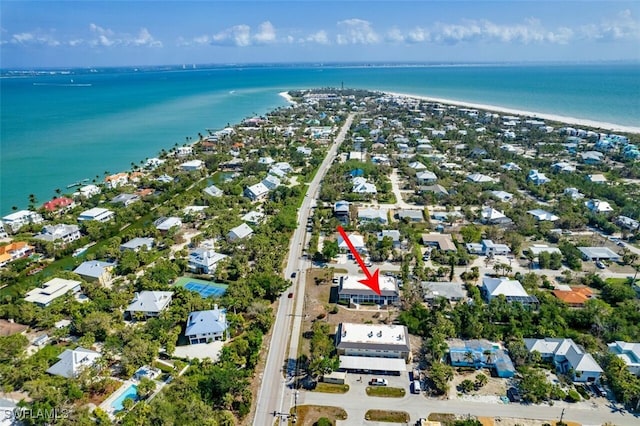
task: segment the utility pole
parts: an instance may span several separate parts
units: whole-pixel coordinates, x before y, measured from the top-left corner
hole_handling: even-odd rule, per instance
[[[559,423],[562,424],[563,424],[563,418],[565,410],[563,407],[561,414]]]

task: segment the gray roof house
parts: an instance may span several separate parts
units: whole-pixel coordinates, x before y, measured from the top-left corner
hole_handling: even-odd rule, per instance
[[[423,222],[424,220],[423,211],[421,210],[399,210],[398,209],[397,214],[398,219],[402,220],[405,219],[410,222]]]
[[[401,236],[400,231],[396,230],[382,230],[382,231],[378,233],[377,237],[378,241],[382,241],[385,237],[390,238],[392,239],[394,247],[400,245],[401,240]]]
[[[131,250],[136,252],[140,250],[141,248],[145,246],[149,249],[153,248],[155,243],[153,238],[136,237],[123,244],[120,245],[120,250],[122,251]]]
[[[245,223],[242,224],[230,230],[227,236],[230,241],[234,241],[248,237],[253,234],[253,230]]]
[[[95,261],[85,261],[72,271],[87,281],[91,282],[96,281],[103,285],[107,284],[112,279],[112,272],[116,264],[112,263],[94,260]]]
[[[253,201],[255,201],[266,197],[270,189],[266,187],[262,181],[256,184],[248,187],[244,190],[244,196],[245,196]]]
[[[79,347],[73,350],[68,349],[58,356],[59,361],[46,370],[47,373],[68,378],[74,378],[78,376],[83,369],[91,366],[102,356],[97,352]]]
[[[615,354],[624,361],[627,366],[627,369],[633,374],[640,377],[640,343],[631,343],[623,341],[616,341],[608,344],[609,352]]]
[[[277,187],[281,185],[281,182],[279,178],[273,175],[268,175],[262,180],[262,184],[268,188],[269,190],[273,190],[277,188]]]
[[[223,195],[224,193],[221,189],[214,185],[210,185],[203,190],[205,194],[206,194],[213,197],[219,197]]]
[[[53,242],[54,241],[61,240],[65,243],[74,241],[81,238],[80,227],[77,225],[56,224],[58,225],[48,225],[43,227],[42,232],[33,238],[43,241]]]
[[[115,197],[111,199],[110,203],[115,204],[121,204],[126,207],[127,206],[131,205],[131,204],[140,200],[140,196],[136,194],[132,194],[125,193],[121,194],[120,194]]]
[[[217,340],[224,340],[228,325],[226,319],[226,310],[218,308],[218,305],[214,305],[214,309],[205,311],[197,311],[190,313],[186,324],[185,337],[189,340],[189,344],[206,343]]]
[[[432,302],[440,298],[445,298],[449,301],[460,301],[467,297],[467,293],[462,284],[457,282],[422,282],[421,284],[424,301],[428,302]]]
[[[437,181],[437,177],[434,173],[430,171],[424,170],[425,171],[421,171],[416,174],[416,178],[418,182],[418,184],[422,185],[426,185],[433,184]]]
[[[130,318],[134,318],[138,313],[146,317],[156,317],[171,303],[173,292],[165,291],[143,291],[139,293],[135,293],[133,301],[127,308],[125,312]]]
[[[535,339],[537,338],[525,338],[524,341],[526,347],[529,352],[536,351],[540,353],[543,359],[552,361],[559,372],[565,374],[572,374],[572,380],[575,382],[594,382],[598,381],[603,371],[591,355],[587,353],[571,339],[555,338]]]

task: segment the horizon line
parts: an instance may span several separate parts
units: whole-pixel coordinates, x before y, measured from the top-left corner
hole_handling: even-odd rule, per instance
[[[594,59],[590,60],[538,60],[506,61],[385,61],[381,60],[373,61],[285,61],[263,62],[223,62],[197,63],[187,62],[167,64],[154,64],[140,65],[132,64],[110,65],[85,65],[51,66],[41,65],[35,66],[11,67],[1,66],[0,72],[20,72],[36,70],[81,70],[132,68],[138,71],[151,69],[155,70],[163,68],[191,70],[205,68],[264,67],[298,66],[305,67],[329,67],[333,66],[350,67],[450,67],[475,66],[509,66],[528,65],[532,66],[555,65],[596,65],[619,64],[636,65],[640,64],[640,59],[627,59],[601,60]]]

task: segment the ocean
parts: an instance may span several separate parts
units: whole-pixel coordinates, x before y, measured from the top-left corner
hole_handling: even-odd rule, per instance
[[[207,129],[218,129],[287,104],[278,92],[302,88],[337,87],[383,90],[559,115],[629,126],[640,126],[640,64],[592,64],[588,65],[360,66],[323,65],[233,66],[186,69],[174,67],[143,69],[128,68],[88,69],[30,73],[19,73],[3,70],[0,87],[0,216],[10,213],[13,207],[26,208],[30,194],[35,194],[38,205],[54,197],[56,189],[71,193],[67,185],[84,179],[102,181],[104,174],[127,170],[147,158],[156,156],[161,149],[184,144],[187,136],[195,139]]]

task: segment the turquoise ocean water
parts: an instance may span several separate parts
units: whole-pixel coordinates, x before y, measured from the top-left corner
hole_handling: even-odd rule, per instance
[[[464,66],[417,66],[395,67],[360,66],[281,66],[221,67],[205,69],[152,69],[148,70],[120,69],[73,70],[69,73],[21,75],[4,71],[0,84],[0,215],[10,214],[12,207],[27,207],[29,194],[36,194],[38,205],[54,196],[56,187],[67,193],[68,184],[84,179],[103,179],[104,173],[121,171],[176,144],[184,145],[186,136],[195,137],[206,129],[219,129],[226,125],[286,104],[278,93],[289,89],[327,87],[361,88],[392,91],[464,101],[640,127],[640,64],[602,65]]]

